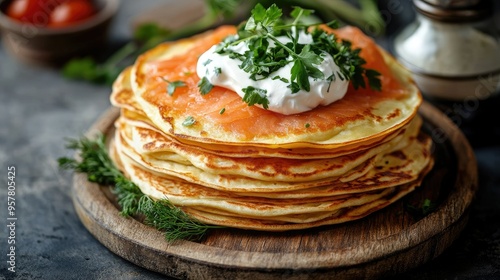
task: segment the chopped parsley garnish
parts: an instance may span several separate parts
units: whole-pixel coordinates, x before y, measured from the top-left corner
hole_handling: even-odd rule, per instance
[[[371,69],[367,69],[365,72],[366,77],[367,77],[370,84],[370,88],[375,89],[373,90],[381,91],[382,87],[382,86],[381,82],[379,78],[380,74],[378,71]]]
[[[196,121],[192,116],[188,116],[183,122],[182,125],[188,127],[193,125],[193,123],[194,125]]]
[[[210,82],[206,77],[203,77],[198,83],[198,85],[201,95],[203,95],[207,94],[212,90],[213,86]]]
[[[174,94],[175,90],[179,87],[184,87],[186,86],[185,82],[181,81],[170,81],[164,78],[162,78],[164,81],[168,83],[167,88],[167,93],[171,96]]]
[[[256,104],[261,104],[264,109],[268,109],[269,101],[266,96],[267,91],[262,89],[255,88],[251,86],[244,88],[241,90],[245,93],[242,101],[247,102],[248,106],[252,106]]]
[[[270,77],[287,83],[293,94],[301,90],[310,91],[311,87],[309,79],[322,79],[331,82],[338,78],[342,80],[350,80],[355,88],[366,87],[366,80],[371,89],[381,91],[380,74],[374,70],[364,68],[365,60],[359,56],[361,49],[353,49],[350,42],[346,40],[340,40],[333,34],[329,34],[317,24],[304,24],[301,19],[309,16],[315,11],[296,7],[291,13],[291,22],[283,19],[282,10],[274,3],[267,10],[259,3],[251,10],[251,17],[243,24],[239,26],[237,36],[230,36],[223,40],[216,48],[216,52],[222,55],[226,55],[230,58],[240,61],[239,67],[249,74],[250,78],[256,81]],[[243,100],[250,105],[259,104],[266,108],[269,102],[265,94],[266,90],[250,87],[242,89],[245,94]],[[332,56],[333,60],[340,70],[329,77],[325,77],[318,67],[324,60],[326,53]],[[282,77],[272,74],[287,64],[291,64],[291,72],[289,77]],[[204,77],[198,85],[202,94],[207,94],[213,86]],[[309,44],[298,43],[300,33],[310,34],[313,42]],[[233,47],[243,42],[248,46],[248,50],[242,54],[235,51]],[[337,24],[335,21],[325,24],[332,28],[336,28]],[[278,37],[288,37],[288,41],[279,40]]]
[[[222,114],[220,115],[224,114],[224,113],[226,109],[224,108],[222,108],[219,112],[219,114]]]
[[[274,80],[279,80],[285,83],[289,83],[289,80],[285,78],[279,76],[275,76],[271,79]]]
[[[210,59],[206,60],[203,64],[203,66],[205,66],[212,62],[212,61],[213,60]]]

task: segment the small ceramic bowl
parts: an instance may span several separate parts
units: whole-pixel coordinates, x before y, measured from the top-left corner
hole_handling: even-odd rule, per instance
[[[24,23],[13,19],[6,15],[5,11],[11,1],[2,1],[0,4],[0,25],[3,44],[9,53],[25,62],[48,65],[55,65],[63,63],[72,57],[76,56],[89,54],[98,49],[104,45],[108,34],[108,30],[111,22],[118,9],[120,0],[95,0],[94,3],[97,9],[97,13],[90,18],[66,27],[53,28],[44,26],[42,24]]]

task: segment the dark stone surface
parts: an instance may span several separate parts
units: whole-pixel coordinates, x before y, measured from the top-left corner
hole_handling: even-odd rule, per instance
[[[65,138],[79,138],[109,105],[110,88],[65,79],[54,69],[38,68],[20,63],[11,57],[0,46],[0,164],[2,176],[0,194],[0,218],[3,222],[0,228],[0,279],[165,279],[161,275],[142,269],[113,254],[97,241],[81,224],[73,208],[71,200],[71,173],[59,170],[57,164],[57,157],[73,155],[65,147]],[[500,279],[500,136],[490,131],[498,131],[500,101],[496,97],[478,108],[481,117],[473,117],[460,125],[471,139],[478,162],[480,185],[477,199],[473,206],[469,223],[460,238],[438,258],[419,268],[393,279]],[[16,176],[16,273],[7,271],[8,250],[7,205],[7,170],[8,166],[15,166]],[[138,7],[137,1],[123,1],[123,5],[114,27],[115,39],[129,38],[127,20]],[[400,1],[408,15],[408,1]],[[395,14],[392,24],[404,22],[397,19]]]

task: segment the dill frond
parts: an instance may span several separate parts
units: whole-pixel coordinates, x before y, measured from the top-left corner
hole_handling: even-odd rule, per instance
[[[188,215],[179,208],[173,205],[168,199],[154,200],[142,193],[139,187],[123,175],[110,158],[106,148],[105,140],[105,136],[100,134],[95,141],[84,137],[79,140],[68,140],[67,149],[76,150],[80,160],[64,157],[58,159],[59,166],[63,169],[73,170],[80,173],[86,173],[89,181],[104,185],[110,185],[114,186],[112,191],[117,197],[117,201],[121,208],[121,214],[126,217],[143,214],[145,217],[145,223],[163,232],[167,241],[171,242],[180,239],[200,239],[211,228],[220,228],[219,226],[207,225],[202,223]]]
[[[209,228],[220,228],[220,226],[206,225],[189,216],[179,208],[173,205],[168,199],[154,200],[146,196],[144,196],[140,204],[140,210],[145,216],[145,223],[165,232],[165,236],[168,241],[172,241],[182,239],[200,239]]]

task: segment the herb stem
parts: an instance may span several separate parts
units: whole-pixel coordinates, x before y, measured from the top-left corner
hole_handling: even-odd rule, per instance
[[[297,55],[295,51],[289,48],[284,44],[279,41],[275,36],[271,34],[267,34],[269,38],[273,40],[276,44],[280,46],[289,53],[292,57],[296,58],[300,58],[299,55]]]
[[[367,30],[377,35],[383,35],[385,28],[385,23],[381,15],[375,0],[359,0],[360,5],[361,7],[361,11],[367,23],[366,28],[370,30]]]
[[[237,40],[230,43],[230,45],[237,45],[243,42],[250,40],[254,38],[257,38],[261,36],[262,35],[256,34],[254,35],[253,35],[243,38]]]
[[[295,18],[292,24],[292,26],[297,26],[298,22],[299,24],[300,19],[304,13],[304,10],[300,9],[302,10],[299,10],[299,13]]]

